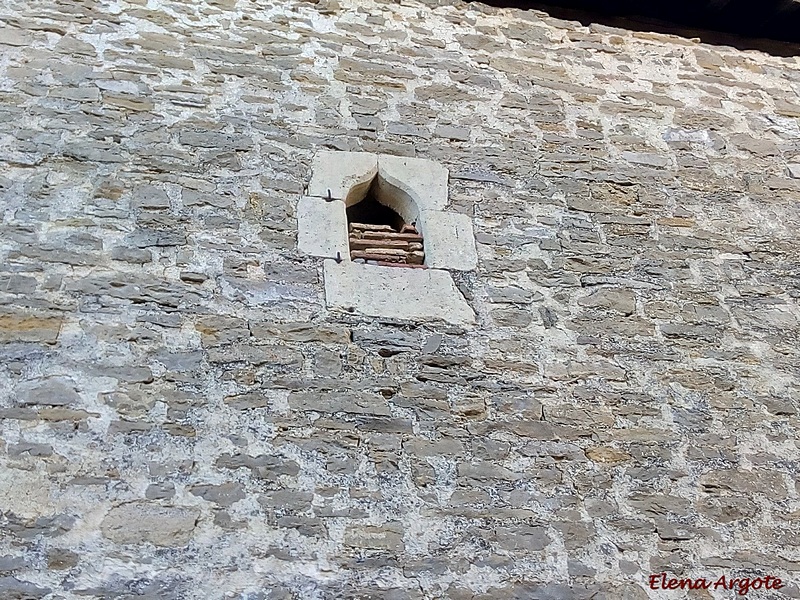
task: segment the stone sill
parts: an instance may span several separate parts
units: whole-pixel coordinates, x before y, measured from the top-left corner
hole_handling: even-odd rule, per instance
[[[328,308],[372,316],[408,320],[439,320],[458,325],[475,324],[475,314],[453,282],[451,275],[447,271],[436,269],[407,269],[355,263],[344,261],[324,260],[325,297]]]

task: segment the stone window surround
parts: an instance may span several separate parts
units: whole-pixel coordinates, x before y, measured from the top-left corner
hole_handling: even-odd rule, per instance
[[[431,160],[360,152],[321,151],[312,162],[312,176],[306,194],[299,199],[297,208],[298,230],[298,248],[301,253],[326,259],[324,265],[326,302],[329,307],[376,316],[416,320],[438,319],[457,324],[474,323],[474,313],[456,287],[448,270],[469,271],[477,267],[477,256],[471,220],[466,214],[447,212],[449,172],[445,167]],[[364,198],[371,184],[377,178],[377,200],[397,212],[407,223],[415,223],[423,237],[426,269],[410,269],[353,263],[350,258],[346,209]]]

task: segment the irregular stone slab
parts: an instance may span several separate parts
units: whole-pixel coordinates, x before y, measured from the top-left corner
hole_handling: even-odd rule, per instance
[[[4,531],[26,540],[34,539],[39,536],[52,537],[58,537],[71,530],[75,523],[75,517],[65,514],[56,514],[52,516],[40,516],[28,519],[23,518],[11,512],[7,512],[5,516],[7,520],[4,526]],[[28,491],[32,491],[27,485],[35,482],[25,477],[16,476],[15,485],[19,486],[21,482]],[[29,493],[23,493],[28,504],[40,499]],[[9,498],[3,498],[5,503]],[[5,598],[1,594],[0,598]]]
[[[152,500],[169,499],[175,495],[175,485],[171,482],[164,482],[160,483],[155,483],[149,485],[145,492],[145,497]]]
[[[635,313],[636,303],[636,299],[634,294],[631,290],[623,289],[602,289],[577,301],[580,306],[606,309],[621,313],[627,316]]]
[[[165,191],[157,186],[151,185],[142,185],[135,190],[132,199],[132,206],[137,208],[156,209],[170,208],[170,201]]]
[[[474,166],[470,166],[462,169],[457,173],[451,175],[450,177],[454,179],[491,183],[507,186],[512,186],[513,182],[487,169]]]
[[[65,406],[73,404],[79,401],[80,397],[76,390],[75,384],[71,379],[60,377],[52,377],[23,383],[17,389],[16,395],[19,403],[25,406],[35,405],[54,406]]]
[[[209,349],[207,356],[209,363],[216,363],[246,362],[258,366],[268,364],[275,366],[292,366],[299,369],[304,361],[301,353],[285,346],[255,346],[247,344],[236,343],[229,346]]]
[[[401,352],[405,352],[418,349],[420,345],[420,341],[418,337],[404,332],[387,329],[374,331],[358,330],[354,330],[352,334],[352,339],[354,343],[370,348],[375,348],[381,356],[390,356]]]
[[[102,534],[118,544],[139,544],[147,542],[164,547],[174,547],[185,546],[190,540],[200,514],[197,508],[166,507],[144,502],[136,502],[112,508],[105,517],[101,525]]]
[[[614,464],[627,461],[631,459],[630,455],[622,451],[608,447],[597,447],[587,449],[585,453],[587,458],[597,463]]]
[[[5,28],[0,29],[0,45],[15,46],[15,47],[28,46],[31,44],[33,38],[29,32],[11,28]]]
[[[240,483],[231,482],[218,485],[198,485],[194,486],[189,490],[192,494],[225,507],[229,507],[236,502],[247,497],[244,488]]]
[[[497,541],[499,546],[505,550],[510,551],[540,551],[546,548],[552,540],[545,527],[522,526],[502,527],[496,530]]]
[[[250,469],[253,475],[258,478],[270,480],[282,475],[296,476],[299,472],[299,466],[297,462],[277,456],[266,455],[250,456],[245,454],[239,453],[232,455],[227,453],[220,456],[215,463],[217,467],[221,468],[236,469],[243,467]]]
[[[10,555],[5,555],[0,557],[0,573],[6,573],[25,568],[30,564],[23,558]]]
[[[313,392],[291,392],[288,398],[288,404],[292,409],[302,411],[314,411],[326,413],[343,412],[353,414],[369,414],[379,416],[391,416],[387,400],[380,395],[363,392],[333,392],[315,391]]]
[[[343,262],[339,264],[332,260],[325,260],[324,268],[326,304],[331,308],[373,316],[411,320],[441,320],[455,324],[471,324],[475,322],[475,316],[472,310],[456,287],[448,271],[432,269],[408,269]]]
[[[63,570],[70,569],[78,565],[81,557],[76,553],[65,549],[57,548],[51,548],[47,554],[47,560],[48,568],[55,570]]]
[[[323,324],[317,325],[305,322],[299,322],[277,323],[268,322],[264,323],[249,323],[253,338],[276,338],[289,341],[306,342],[341,343],[348,343],[350,339],[350,330],[344,326]]]
[[[269,406],[270,399],[266,394],[256,392],[224,397],[225,404],[237,410],[245,410],[255,408],[264,408]]]
[[[4,577],[0,577],[0,596],[5,600],[32,600],[42,598],[50,594],[51,589],[45,588],[41,588],[34,584],[26,581],[20,580],[14,577],[8,576]]]

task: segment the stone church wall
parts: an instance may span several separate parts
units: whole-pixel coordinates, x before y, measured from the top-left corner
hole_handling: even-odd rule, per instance
[[[0,12],[0,598],[87,599],[408,600],[731,598],[733,590],[651,590],[648,577],[781,577],[781,592],[751,591],[752,598],[800,597],[798,458],[800,67],[797,60],[704,45],[684,38],[559,21],[542,13],[494,9],[478,4],[359,0],[322,1],[5,0]],[[297,253],[295,210],[316,153],[324,149],[415,156],[439,162],[450,170],[449,210],[472,217],[479,261],[478,269],[453,275],[478,320],[474,326],[395,321],[326,310],[320,259]]]

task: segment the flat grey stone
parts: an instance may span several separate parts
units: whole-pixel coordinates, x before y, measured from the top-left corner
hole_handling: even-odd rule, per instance
[[[239,453],[233,455],[226,453],[220,456],[216,462],[216,466],[221,468],[236,469],[243,467],[250,469],[254,476],[264,479],[270,480],[280,475],[287,475],[294,476],[299,473],[299,466],[295,461],[289,460],[276,456],[265,455],[251,456]]]
[[[153,185],[140,185],[135,188],[132,200],[132,205],[137,208],[156,209],[163,209],[171,207],[169,198],[164,190]]]
[[[192,494],[225,507],[229,507],[236,502],[246,497],[244,487],[238,483],[233,482],[217,485],[196,485],[189,488]]]
[[[494,183],[506,186],[512,186],[513,184],[508,179],[490,171],[479,167],[468,167],[450,174],[452,179],[490,183]]]
[[[71,379],[63,377],[52,377],[44,379],[26,382],[19,386],[16,393],[18,402],[23,406],[64,406],[76,404],[81,400],[77,392],[75,382]]]
[[[435,129],[434,136],[457,141],[469,141],[470,137],[470,129],[462,127],[447,125],[440,125]]]
[[[365,392],[338,392],[321,391],[317,392],[291,392],[288,398],[289,405],[292,409],[300,411],[313,411],[325,413],[336,413],[341,412],[353,414],[366,414],[382,416],[390,416],[391,412],[385,398],[378,394],[372,394]]]
[[[110,255],[112,259],[135,264],[145,264],[151,262],[153,258],[152,252],[148,249],[124,246],[117,246],[111,250]]]
[[[7,573],[26,568],[29,563],[22,557],[17,557],[9,555],[0,556],[0,573]]]
[[[430,132],[424,127],[401,123],[389,123],[386,128],[386,132],[393,135],[416,137],[425,139],[429,139],[431,136]]]
[[[145,497],[152,500],[169,499],[175,496],[175,485],[171,482],[165,482],[161,483],[155,483],[148,486],[145,492]]]
[[[202,148],[208,148],[218,150],[226,150],[245,151],[253,148],[253,141],[249,136],[213,132],[191,131],[182,131],[179,136],[179,143],[185,145]]]
[[[53,591],[49,588],[42,588],[32,583],[9,576],[4,576],[0,578],[0,596],[6,600],[33,600],[45,597]]]
[[[380,355],[386,356],[400,352],[420,349],[420,340],[418,336],[400,331],[395,331],[387,329],[373,331],[361,329],[357,329],[352,331],[352,341],[357,344],[369,347],[377,348]]]
[[[26,454],[33,457],[40,457],[51,456],[53,453],[53,449],[52,445],[27,442],[21,442],[17,444],[13,444],[8,447],[8,452],[10,456],[19,456],[23,454]]]

